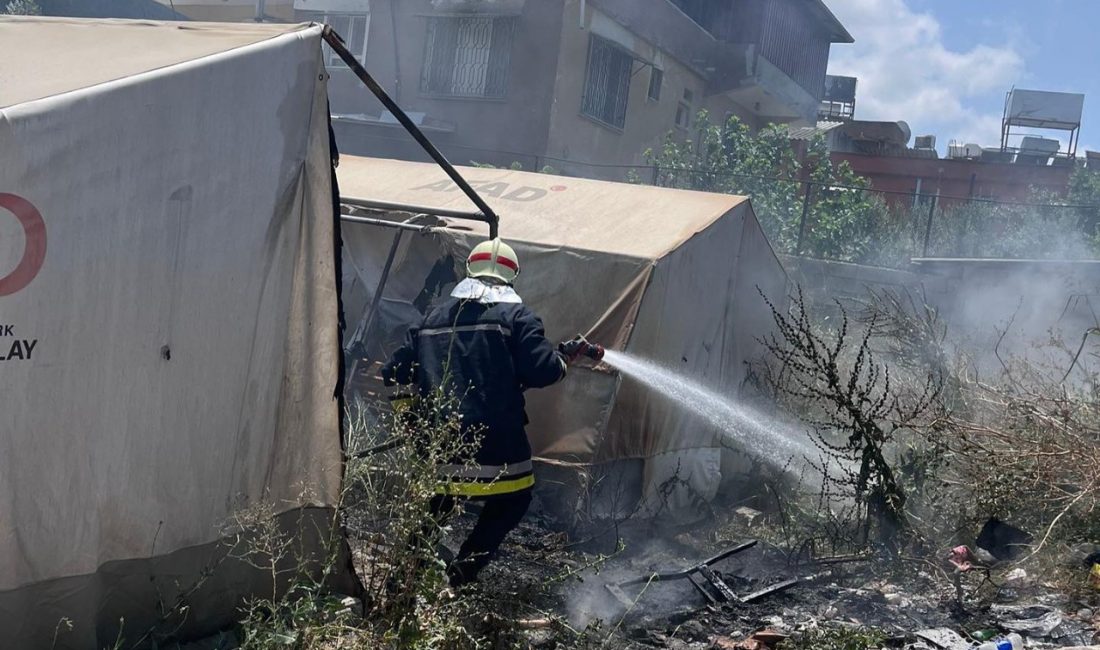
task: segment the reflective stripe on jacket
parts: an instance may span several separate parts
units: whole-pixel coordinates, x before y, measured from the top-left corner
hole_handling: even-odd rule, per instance
[[[456,470],[463,465],[440,466],[441,489],[444,493],[467,496],[488,496],[527,489],[534,485],[531,470],[531,450],[524,428],[526,424],[524,389],[548,386],[564,378],[566,363],[546,336],[542,322],[530,309],[519,303],[487,303],[451,297],[430,311],[419,326],[410,329],[403,345],[383,369],[382,374],[387,383],[414,384],[423,397],[441,390],[455,400],[465,436],[482,438],[473,460],[480,468],[476,477]]]

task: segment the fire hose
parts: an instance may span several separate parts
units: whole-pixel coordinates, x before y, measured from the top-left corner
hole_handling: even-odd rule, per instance
[[[570,362],[583,356],[598,362],[602,360],[605,350],[601,345],[589,342],[580,333],[574,338],[558,344],[557,351]],[[350,459],[361,459],[371,457],[380,453],[398,448],[407,443],[409,439],[395,437],[384,442],[359,451],[348,457]],[[397,393],[390,397],[391,407],[394,413],[400,413],[410,408],[415,397],[402,393]]]

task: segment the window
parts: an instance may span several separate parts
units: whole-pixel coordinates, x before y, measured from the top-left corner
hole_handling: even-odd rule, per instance
[[[369,10],[363,13],[348,14],[326,13],[320,15],[318,20],[330,26],[344,41],[347,48],[361,63],[365,61],[367,38],[369,32],[370,16]],[[326,67],[347,67],[342,59],[329,46],[324,45]]]
[[[634,58],[628,52],[611,42],[593,35],[590,40],[586,76],[581,109],[582,114],[619,129],[624,128],[629,95],[629,89]]]
[[[428,19],[426,46],[421,79],[421,91],[429,94],[460,97],[503,98],[506,94],[514,20],[508,17],[432,17]]]
[[[655,67],[651,67],[651,73],[649,87],[647,96],[649,100],[656,102],[660,100],[661,87],[663,79],[663,71]]]
[[[684,89],[682,99],[678,104],[675,121],[676,126],[683,129],[690,128],[692,118],[693,92],[689,89]]]

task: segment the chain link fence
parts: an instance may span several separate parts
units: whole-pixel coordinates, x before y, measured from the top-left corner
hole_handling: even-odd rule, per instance
[[[714,178],[705,170],[667,170],[655,168],[635,168],[636,179],[655,179],[657,185],[705,189],[717,186],[750,197],[758,218],[778,252],[832,260],[904,268],[912,258],[1089,259],[1100,257],[1100,238],[1096,235],[1100,218],[1100,206],[1075,204],[1047,195],[1040,201],[1004,201],[980,198],[884,191],[867,187],[821,183],[813,181],[754,176]]]
[[[749,196],[756,215],[777,253],[897,268],[907,267],[911,259],[924,257],[1010,259],[1100,259],[1100,205],[1073,204],[1050,194],[1035,201],[1004,201],[981,198],[885,191],[863,186],[831,184],[802,179],[733,174],[702,169],[594,163],[515,152],[448,145],[442,147],[452,160],[471,164],[707,191],[716,191]]]

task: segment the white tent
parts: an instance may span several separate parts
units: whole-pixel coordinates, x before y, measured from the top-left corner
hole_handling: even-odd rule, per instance
[[[734,398],[742,396],[747,364],[762,353],[756,339],[772,328],[771,312],[757,292],[757,286],[779,304],[784,302],[787,278],[744,197],[564,177],[501,169],[461,168],[461,172],[500,216],[500,236],[516,247],[523,270],[515,286],[525,302],[544,319],[549,337],[560,340],[582,333],[612,349],[623,350],[669,366]],[[582,468],[614,465],[630,468],[642,496],[653,498],[663,483],[676,474],[691,487],[671,495],[673,509],[684,506],[697,496],[712,497],[732,470],[737,451],[729,448],[716,429],[630,380],[624,381],[605,367],[574,369],[564,384],[528,393],[529,435],[536,453],[548,466]],[[365,342],[366,355],[377,363],[394,350],[405,328],[421,316],[431,298],[446,294],[461,273],[466,253],[487,232],[483,223],[445,219],[429,235],[405,235],[399,244]],[[346,202],[399,204],[446,210],[470,210],[469,202],[439,168],[428,164],[344,156],[338,171],[341,194]],[[368,311],[397,231],[389,227],[344,222],[345,259],[345,301],[349,315]],[[357,379],[365,392],[381,391],[368,374]],[[392,212],[375,214],[394,220],[410,217]]]
[[[0,587],[0,647],[49,647],[62,617],[74,626],[58,635],[57,647],[101,648],[114,642],[120,625],[131,642],[158,624],[197,634],[231,622],[241,598],[264,587],[262,575],[224,557],[220,528],[238,507],[265,500],[296,523],[299,511],[320,522],[330,521],[342,472],[340,439],[338,302],[321,27],[310,25],[220,25],[2,18],[0,24]],[[190,607],[185,620],[163,619],[157,609],[178,601]]]

